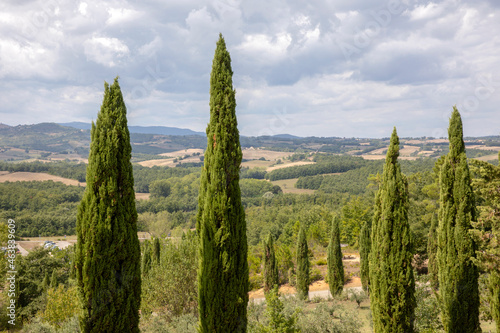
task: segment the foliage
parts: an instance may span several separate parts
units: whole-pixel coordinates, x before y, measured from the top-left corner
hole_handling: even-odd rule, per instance
[[[13,217],[16,221],[16,235],[21,237],[74,234],[76,222],[76,207],[83,194],[84,188],[75,186],[67,186],[59,182],[47,181],[42,182],[28,182],[0,183],[0,218],[6,220]]]
[[[367,292],[369,291],[369,259],[371,248],[371,239],[370,235],[371,231],[371,223],[365,222],[362,227],[359,238],[360,266],[360,276],[363,290]]]
[[[415,296],[417,305],[415,309],[415,332],[421,333],[442,332],[443,326],[440,317],[440,308],[438,300],[435,293],[429,288],[425,276],[422,276],[416,285]]]
[[[135,204],[134,182],[132,173],[130,136],[127,125],[126,110],[117,77],[111,87],[106,82],[103,102],[95,126],[92,122],[90,154],[87,170],[87,184],[84,196],[78,208],[77,223],[77,232],[78,240],[76,250],[77,279],[82,310],[80,319],[81,331],[86,332],[101,332],[105,331],[126,332],[138,332],[140,299],[141,291],[140,248],[137,232],[137,215]]]
[[[197,238],[196,234],[192,232],[188,232],[179,240],[168,240],[164,241],[161,247],[161,260],[159,265],[153,265],[147,274],[143,277],[142,300],[141,311],[144,316],[150,316],[153,312],[164,317],[169,321],[175,317],[185,314],[196,314],[197,310],[197,255]]]
[[[340,244],[340,230],[339,228],[340,220],[337,216],[332,220],[332,225],[329,244],[328,245],[328,283],[331,295],[334,296],[339,294],[342,292],[344,284],[344,269],[342,261],[342,257],[343,257]]]
[[[278,265],[276,261],[275,250],[273,238],[272,234],[269,234],[267,241],[264,242],[264,290],[267,292],[275,286],[279,286],[279,282]]]
[[[320,155],[320,159],[317,164],[287,167],[287,168],[276,169],[266,174],[266,178],[272,181],[285,179],[289,179],[307,176],[312,176],[322,174],[345,172],[349,170],[355,169],[365,165],[365,161],[362,157],[340,156],[328,156],[328,159],[322,158]]]
[[[259,331],[263,333],[289,333],[300,332],[297,326],[297,322],[299,311],[296,311],[290,315],[284,312],[284,304],[280,299],[280,295],[278,291],[278,286],[274,286],[266,295],[266,308],[265,315],[267,318],[268,323],[267,326],[261,326]]]
[[[198,211],[196,226],[199,236],[198,302],[199,310],[199,332],[246,332],[247,326],[248,281],[249,277],[247,258],[247,243],[245,213],[241,201],[241,194],[239,184],[239,171],[242,155],[237,126],[235,93],[232,83],[231,59],[221,34],[215,52],[210,80],[210,121],[207,128],[207,142],[199,192]]]
[[[369,222],[372,217],[372,206],[360,196],[354,196],[347,201],[342,208],[341,221],[341,240],[343,243],[347,243],[351,246],[358,246],[359,235],[362,225]]]
[[[298,236],[297,243],[296,259],[297,269],[297,280],[296,285],[297,291],[297,295],[299,299],[304,300],[308,299],[309,288],[310,280],[309,271],[310,267],[309,254],[306,233],[303,226],[301,226]]]
[[[471,222],[476,221],[477,217],[475,202],[465,150],[461,117],[455,106],[448,131],[450,150],[441,167],[440,178],[440,201],[437,256],[439,268],[439,292],[441,303],[443,323],[446,332],[480,332],[479,314],[478,269],[471,259],[475,256],[477,246],[468,231],[472,228]]]
[[[61,284],[56,289],[50,288],[47,292],[47,305],[41,317],[44,322],[47,322],[53,326],[59,328],[67,320],[77,315],[79,307],[78,300],[77,288],[73,286],[66,288]]]
[[[433,215],[431,226],[429,231],[428,240],[427,253],[428,251],[428,275],[429,273],[431,287],[435,290],[438,290],[439,285],[438,274],[438,269],[439,269],[437,260],[436,255],[437,255],[438,239],[437,231],[438,223],[437,215]]]
[[[408,217],[408,198],[407,179],[401,172],[400,166],[397,160],[399,155],[399,139],[394,128],[386,158],[381,184],[378,190],[375,201],[375,212],[372,226],[369,274],[371,309],[373,317],[375,332],[413,332],[413,322],[415,305],[415,298],[414,294],[415,284],[412,265],[413,254]]]

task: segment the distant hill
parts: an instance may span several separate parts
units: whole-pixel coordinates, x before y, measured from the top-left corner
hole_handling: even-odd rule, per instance
[[[157,126],[129,126],[130,133],[151,134],[165,135],[176,136],[182,136],[195,135],[204,136],[207,135],[203,132],[199,132],[193,131],[189,129],[185,129],[173,127]],[[92,124],[81,122],[71,122],[67,123],[59,123],[59,125],[69,127],[86,130],[90,130]]]

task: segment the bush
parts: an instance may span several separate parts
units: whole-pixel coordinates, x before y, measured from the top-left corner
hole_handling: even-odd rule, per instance
[[[261,274],[249,276],[249,290],[254,290],[262,288],[264,283],[264,279],[262,275]]]
[[[323,278],[323,276],[321,272],[318,268],[315,267],[311,269],[310,276],[310,281],[311,283],[317,281],[322,280]]]

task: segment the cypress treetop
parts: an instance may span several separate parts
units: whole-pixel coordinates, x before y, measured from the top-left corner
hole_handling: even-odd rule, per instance
[[[210,80],[210,121],[207,127],[207,144],[201,178],[197,219],[197,229],[199,237],[198,299],[199,321],[199,332],[246,332],[247,322],[246,314],[248,299],[248,274],[246,224],[239,183],[239,172],[242,155],[237,126],[235,93],[232,83],[231,59],[222,35],[220,35],[216,47]]]

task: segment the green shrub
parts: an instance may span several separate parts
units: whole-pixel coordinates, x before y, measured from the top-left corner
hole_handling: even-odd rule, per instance
[[[262,288],[264,283],[264,279],[262,275],[261,274],[257,274],[249,277],[249,290],[254,290]]]

